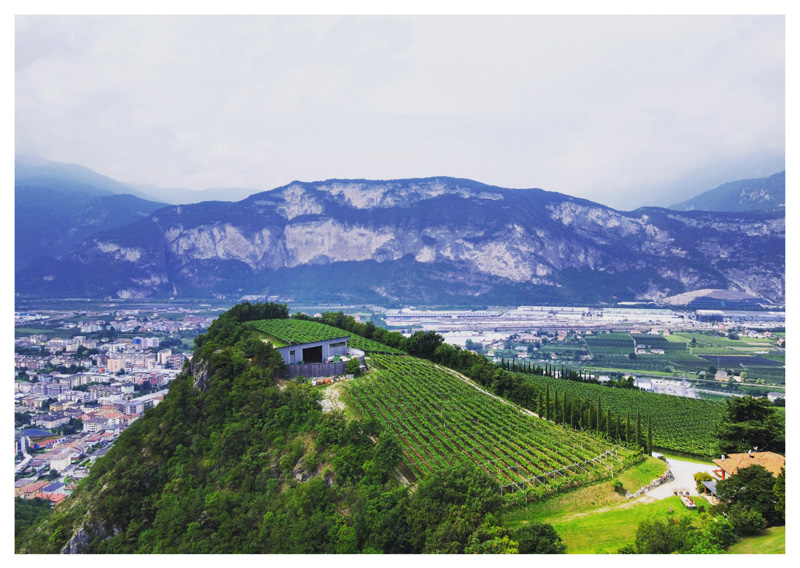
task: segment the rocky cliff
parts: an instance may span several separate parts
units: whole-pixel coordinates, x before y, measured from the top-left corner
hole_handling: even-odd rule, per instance
[[[588,201],[538,189],[504,189],[466,180],[441,177],[390,181],[334,180],[312,183],[297,182],[235,202],[212,202],[163,208],[129,226],[94,235],[60,259],[45,259],[17,274],[18,291],[36,294],[135,297],[272,293],[308,299],[450,303],[466,302],[507,303],[546,301],[590,301],[659,298],[699,288],[739,290],[776,301],[784,300],[785,218],[782,212],[739,213],[679,212],[654,207],[625,213]]]

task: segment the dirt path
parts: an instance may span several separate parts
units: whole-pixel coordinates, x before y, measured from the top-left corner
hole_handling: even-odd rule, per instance
[[[324,391],[324,397],[320,402],[323,412],[331,412],[335,410],[345,410],[345,403],[340,399],[342,384],[340,381],[327,387]]]
[[[673,496],[676,490],[688,491],[691,496],[695,497],[699,495],[696,489],[696,483],[694,479],[694,474],[700,472],[712,473],[716,466],[672,458],[668,458],[667,462],[674,476],[674,480],[668,483],[663,484],[649,491],[648,495],[656,499],[664,499]]]
[[[647,495],[643,495],[636,499],[632,499],[622,504],[604,507],[592,510],[558,518],[559,522],[563,520],[571,520],[609,511],[619,509],[626,509],[635,506],[637,503],[648,504],[656,502],[657,500]]]

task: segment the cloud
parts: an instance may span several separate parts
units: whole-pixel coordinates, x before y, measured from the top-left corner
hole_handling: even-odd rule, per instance
[[[16,150],[60,161],[77,162],[122,181],[194,188],[240,186],[267,189],[293,180],[338,177],[387,178],[452,175],[510,187],[539,187],[576,195],[621,208],[670,203],[709,187],[693,187],[692,177],[716,184],[784,161],[784,18],[776,16],[472,16],[383,17],[199,16],[17,16],[16,21]]]

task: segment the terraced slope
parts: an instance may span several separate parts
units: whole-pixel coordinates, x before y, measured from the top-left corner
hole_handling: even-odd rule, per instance
[[[621,469],[634,455],[634,451],[614,446],[611,442],[551,423],[483,391],[459,374],[427,361],[407,356],[373,355],[372,360],[378,371],[345,384],[346,402],[361,416],[374,418],[395,432],[401,442],[407,473],[416,478],[463,463],[474,463],[496,478],[505,491],[545,492],[565,484],[577,485]]]

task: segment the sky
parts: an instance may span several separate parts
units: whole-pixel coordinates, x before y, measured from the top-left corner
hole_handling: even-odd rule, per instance
[[[536,187],[589,199],[624,211],[647,205],[668,206],[729,181],[770,175],[785,169],[785,18],[778,16],[17,16],[15,20],[15,152],[57,161],[78,163],[122,182],[194,189],[244,186],[261,192],[296,180],[313,181],[334,178],[390,179],[447,175],[510,188]]]

